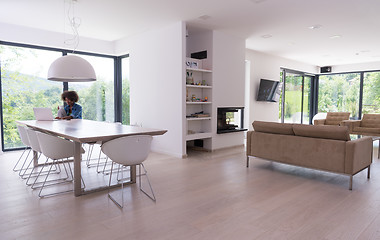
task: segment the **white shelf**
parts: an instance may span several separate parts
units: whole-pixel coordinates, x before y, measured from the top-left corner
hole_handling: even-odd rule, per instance
[[[204,104],[210,104],[213,102],[192,102],[190,101],[185,103],[191,105],[192,104],[196,105],[199,104],[197,105]]]
[[[211,117],[198,117],[200,118],[194,117],[190,117],[186,119],[189,121],[204,120],[211,120]]]
[[[211,89],[212,87],[213,86],[199,85],[191,85],[187,84],[186,87],[191,88],[206,88]]]
[[[212,134],[213,133],[209,133],[208,132],[204,133],[200,133],[190,134],[186,136],[186,140],[188,141],[198,139],[202,139],[211,138]]]
[[[212,73],[212,70],[202,69],[188,68],[186,68],[187,71],[200,72]]]

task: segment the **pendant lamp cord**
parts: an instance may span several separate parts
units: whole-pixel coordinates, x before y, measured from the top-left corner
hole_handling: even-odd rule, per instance
[[[69,5],[68,9],[66,13],[68,21],[72,31],[73,35],[71,38],[65,39],[64,43],[68,46],[73,47],[73,49],[72,53],[74,53],[77,48],[79,44],[79,34],[78,29],[81,23],[81,19],[77,17],[75,17],[75,2],[76,4],[77,0],[69,0]],[[67,0],[63,0],[65,1],[65,6]]]

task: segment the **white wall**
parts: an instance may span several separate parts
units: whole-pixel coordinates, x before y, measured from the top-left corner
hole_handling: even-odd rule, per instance
[[[64,44],[65,35],[64,34],[32,28],[23,27],[15,25],[10,24],[0,23],[0,40],[4,41],[27,44],[40,46],[57,48],[64,49],[73,49],[73,46],[68,46]],[[109,41],[104,41],[95,39],[80,37],[80,41],[77,49],[75,50],[102,54],[115,55],[114,48],[114,43]],[[65,36],[69,38],[70,35]]]
[[[152,143],[152,150],[165,153],[176,156],[182,157],[185,150],[185,143],[182,141],[184,132],[185,115],[184,111],[185,97],[185,85],[184,87],[185,77],[184,67],[185,59],[185,26],[181,21],[163,28],[150,31],[131,38],[127,40],[121,40],[116,43],[118,51],[125,51],[129,48],[130,60],[130,108],[131,124],[135,123],[142,124],[143,127],[165,129],[169,131],[162,136],[155,137]]]
[[[245,83],[245,40],[219,31],[213,31],[213,53],[212,57],[213,61],[213,111],[212,115],[217,117],[217,107],[244,107]],[[214,133],[213,137],[212,148],[215,149],[240,145],[244,144],[244,132],[240,132],[221,134],[216,134],[217,128],[217,118],[215,117],[212,132]]]
[[[248,106],[250,106],[250,109],[248,109],[248,114],[249,129],[253,129],[251,123],[255,120],[269,121],[278,122],[279,107],[279,103],[265,102],[260,102],[256,101],[257,93],[260,81],[261,78],[274,80],[279,81],[280,79],[280,67],[311,73],[315,73],[320,69],[316,66],[315,66],[287,59],[247,49],[246,52],[246,60],[250,61],[250,78],[249,85],[245,86],[250,89],[250,96],[248,96]]]

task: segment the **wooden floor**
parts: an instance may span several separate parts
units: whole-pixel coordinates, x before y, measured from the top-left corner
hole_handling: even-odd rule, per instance
[[[358,239],[380,239],[380,161],[375,153],[371,171],[371,179],[367,180],[365,170],[354,177],[353,191],[348,191],[349,177],[335,174],[289,166],[252,158],[250,167],[246,169],[244,147],[207,153],[203,152],[191,152],[186,160],[155,153],[151,154],[145,163],[157,198],[156,204],[138,190],[136,184],[125,189],[125,207],[121,211],[107,196],[107,192],[100,192],[79,197],[68,194],[42,199],[38,198],[37,191],[31,190],[12,168],[21,152],[11,152],[0,154],[0,239],[219,239]]]

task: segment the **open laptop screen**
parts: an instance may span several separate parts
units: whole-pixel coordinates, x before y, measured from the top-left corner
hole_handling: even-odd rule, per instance
[[[33,108],[35,117],[36,121],[37,120],[43,121],[54,120],[54,119],[51,108]]]

